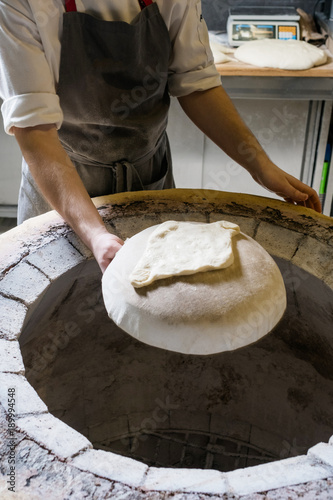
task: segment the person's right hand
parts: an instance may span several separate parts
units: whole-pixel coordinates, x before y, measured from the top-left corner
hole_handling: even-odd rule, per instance
[[[98,264],[103,274],[106,269],[113,259],[115,255],[120,249],[124,243],[120,238],[112,234],[111,234],[106,230],[101,233],[95,236],[92,241],[92,250]]]

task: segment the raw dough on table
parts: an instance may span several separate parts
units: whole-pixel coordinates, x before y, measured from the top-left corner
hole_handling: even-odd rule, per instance
[[[225,221],[221,221],[209,224],[192,224],[188,222],[168,221],[158,226],[149,238],[145,251],[130,277],[132,285],[136,288],[146,286],[154,281],[172,276],[187,275],[198,272],[219,269],[227,267],[233,263],[234,259],[231,242],[231,237],[241,232],[238,225]]]
[[[314,66],[325,64],[327,60],[327,55],[325,51],[303,41],[293,40],[281,40],[265,39],[246,42],[236,49],[234,56],[239,61],[261,67],[268,67],[286,70],[304,70],[309,69]]]
[[[219,36],[210,32],[209,33],[209,39],[210,47],[212,51],[214,59],[214,63],[219,64],[227,62],[232,60],[233,59],[226,54],[233,54],[234,51],[235,50],[221,43],[220,38]]]
[[[246,235],[240,232],[232,237],[233,264],[223,269],[161,279],[141,288],[134,288],[130,281],[130,276],[144,253],[150,236],[158,226],[152,226],[128,239],[116,255],[104,274],[102,280],[102,288],[105,305],[110,318],[122,329],[136,339],[151,346],[186,354],[207,355],[236,349],[253,343],[271,331],[281,318],[286,308],[286,293],[282,276],[277,265],[263,247]],[[195,223],[187,222],[194,228]]]
[[[214,62],[216,64],[220,64],[231,61],[232,60],[227,54],[231,52],[229,51],[225,51],[223,46],[221,44],[214,42],[210,42],[210,46],[213,54]]]

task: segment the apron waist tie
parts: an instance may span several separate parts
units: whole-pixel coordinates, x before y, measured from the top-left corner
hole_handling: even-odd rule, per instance
[[[137,170],[134,165],[129,162],[125,161],[120,161],[112,165],[112,170],[114,174],[113,179],[114,186],[113,187],[113,192],[126,192],[133,191],[144,190],[144,186]]]
[[[164,132],[153,149],[153,150],[137,160],[133,162],[124,159],[108,164],[103,163],[86,157],[76,152],[70,151],[63,143],[63,146],[68,155],[73,162],[86,167],[99,167],[111,169],[113,173],[113,192],[120,192],[141,190],[146,189],[141,179],[138,169],[139,168],[153,158],[159,149],[164,146],[168,149],[168,141],[166,132]]]
[[[70,149],[64,144],[62,142],[62,145],[71,160],[84,165],[94,167],[94,166],[99,167],[112,168],[112,166],[121,163],[131,163],[133,166],[138,167],[142,166],[152,158],[163,144],[163,143],[167,144],[167,137],[165,131],[160,137],[156,144],[154,148],[146,154],[139,158],[131,162],[125,159],[121,159],[114,162],[108,163],[103,163],[93,159],[87,157],[77,152],[75,152]]]

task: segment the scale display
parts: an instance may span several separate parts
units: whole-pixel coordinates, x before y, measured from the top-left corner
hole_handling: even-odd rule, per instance
[[[264,24],[260,23],[256,24],[235,23],[232,27],[232,41],[239,42],[244,42],[250,40],[257,40],[265,38],[289,40],[298,40],[298,26],[294,24],[286,24],[278,23]]]

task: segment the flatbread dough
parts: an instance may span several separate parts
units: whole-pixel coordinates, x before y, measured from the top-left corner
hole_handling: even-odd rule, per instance
[[[281,40],[265,39],[246,42],[236,49],[234,56],[239,61],[261,67],[268,67],[287,70],[304,70],[309,69],[314,66],[325,64],[327,60],[327,55],[325,51],[303,41],[291,40]]]
[[[130,276],[144,253],[150,236],[157,226],[152,226],[128,239],[108,267],[102,278],[102,287],[105,306],[110,317],[117,325],[136,339],[149,345],[186,354],[204,355],[233,350],[253,343],[271,331],[281,318],[286,307],[286,293],[282,276],[272,257],[255,241],[241,232],[232,237],[232,247],[235,263],[223,269],[161,279],[143,288],[134,288],[130,281]]]
[[[188,275],[199,272],[224,268],[230,266],[234,261],[231,242],[231,237],[241,232],[238,225],[225,221],[220,221],[209,224],[193,224],[189,222],[167,221],[158,226],[150,236],[144,253],[130,277],[131,283],[136,288],[148,285],[157,280],[173,276]]]

